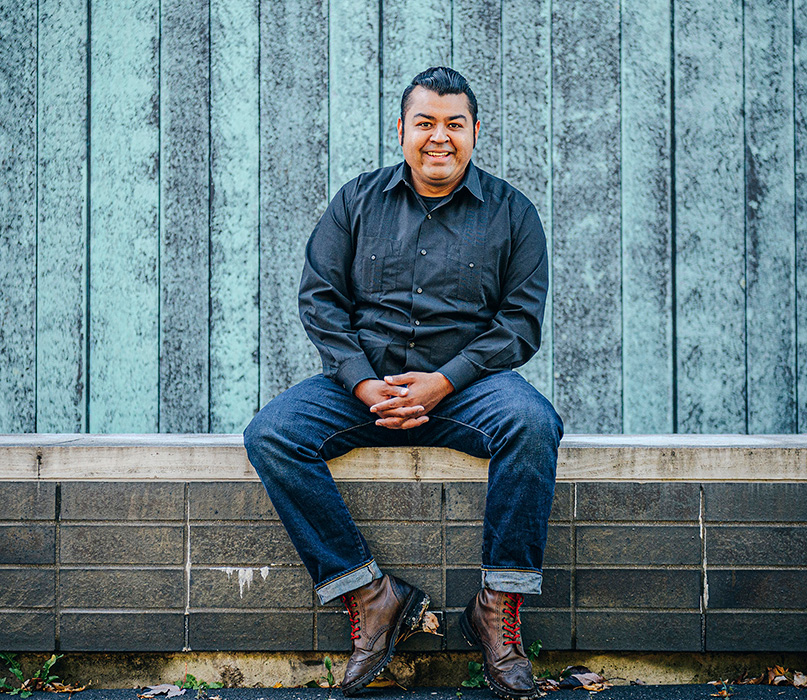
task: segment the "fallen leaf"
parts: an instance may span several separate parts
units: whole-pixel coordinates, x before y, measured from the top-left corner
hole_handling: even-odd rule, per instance
[[[724,689],[719,691],[716,693],[710,695],[713,697],[720,697],[725,698],[730,697],[731,693],[730,694],[728,690]]]
[[[282,688],[282,681],[278,681],[273,687],[274,688]]]
[[[794,687],[803,688],[807,687],[807,675],[804,674],[796,670],[793,675],[793,683]]]
[[[168,698],[180,695],[185,694],[186,690],[184,689],[180,689],[176,684],[162,684],[155,686],[147,686],[147,692],[137,696],[143,698],[152,698],[158,695],[164,694]]]

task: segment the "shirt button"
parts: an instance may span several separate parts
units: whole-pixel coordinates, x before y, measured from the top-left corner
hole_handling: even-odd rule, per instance
[[[472,268],[474,268],[474,263],[469,263],[469,267]]]
[[[413,342],[409,342],[408,346],[409,348],[413,348],[415,347],[415,343]]]
[[[420,325],[420,321],[419,320],[415,320],[414,323],[417,327],[418,326]]]
[[[427,214],[427,217],[425,218],[430,219],[432,218],[431,214]]]
[[[422,254],[420,255],[426,255],[427,253],[426,249],[421,249],[420,253]]]
[[[423,292],[422,288],[417,288],[417,290],[416,290],[418,294],[421,294]]]
[[[376,260],[376,255],[371,255],[371,260]]]

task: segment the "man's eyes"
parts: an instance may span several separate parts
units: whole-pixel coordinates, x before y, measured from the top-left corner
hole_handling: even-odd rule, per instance
[[[461,123],[448,123],[448,127],[452,129],[461,129],[465,126]],[[430,122],[420,122],[416,124],[417,127],[426,128],[430,128],[434,125]]]

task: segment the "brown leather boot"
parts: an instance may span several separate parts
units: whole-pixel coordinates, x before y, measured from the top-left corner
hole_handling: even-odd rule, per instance
[[[498,592],[484,587],[469,603],[460,619],[460,625],[463,635],[470,646],[477,645],[481,647],[483,656],[483,676],[489,688],[500,697],[517,699],[534,698],[539,694],[533,679],[532,666],[524,651],[521,638],[519,609],[523,601],[522,594]]]
[[[353,651],[348,663],[341,687],[344,695],[352,695],[364,688],[383,670],[393,656],[396,642],[404,631],[403,627],[414,628],[419,624],[430,602],[427,594],[401,580],[389,575],[384,576],[341,597],[349,613],[352,629]]]

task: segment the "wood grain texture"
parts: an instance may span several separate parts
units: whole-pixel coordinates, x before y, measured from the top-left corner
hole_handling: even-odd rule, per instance
[[[481,123],[478,142],[473,155],[474,164],[500,177],[502,164],[501,84],[502,66],[502,9],[501,0],[452,0],[453,67],[467,79],[477,99],[479,110],[478,117]]]
[[[622,196],[623,374],[623,431],[630,433],[672,432],[673,427],[672,245],[671,200],[671,97],[670,0],[622,0],[621,133]]]
[[[39,66],[38,177],[37,356],[37,430],[41,432],[82,432],[87,428],[86,405],[87,378],[86,355],[87,271],[87,109],[87,0],[41,0],[39,11]]]
[[[797,363],[798,368],[796,389],[797,429],[798,433],[807,433],[807,349],[807,0],[794,0],[794,68],[795,174],[795,231],[796,251]]]
[[[807,482],[807,435],[738,436],[734,435],[566,435],[560,443],[558,459],[558,481],[702,482],[706,481]],[[245,456],[242,435],[26,435],[0,436],[0,479],[58,481],[258,481],[257,475]],[[336,481],[486,481],[488,462],[447,448],[412,447],[408,448],[361,448],[328,462]],[[36,453],[41,454],[41,466],[37,468]]]
[[[621,432],[622,423],[620,205],[620,178],[619,11],[611,3],[574,1],[554,5],[553,28],[553,164],[555,175],[553,190],[554,300],[554,335],[555,403],[570,432]]]
[[[341,186],[360,173],[374,169],[380,165],[379,149],[380,87],[379,23],[379,0],[329,0],[329,63],[330,71],[328,79],[329,109],[329,198],[333,197]]]
[[[258,304],[259,134],[258,22],[259,0],[211,0],[211,236],[210,403],[210,431],[218,433],[241,431],[259,408],[258,392],[259,380],[258,343],[260,317]]]
[[[209,77],[209,0],[189,3],[178,0],[161,0],[160,107],[161,132],[160,215],[161,242],[160,261],[160,431],[165,432],[199,432],[209,430]]]
[[[676,148],[675,173],[678,430],[682,432],[746,432],[744,248],[742,85],[742,6],[740,0],[719,0],[709,4],[696,0],[677,0],[675,7],[675,111]]]
[[[551,146],[551,17],[549,0],[526,2],[522,0],[504,0],[502,6],[502,176],[526,195],[536,206],[546,234],[550,274],[550,284],[542,329],[541,347],[537,355],[520,370],[521,374],[551,400],[553,396],[552,279],[552,203],[551,180],[552,175]]]
[[[451,66],[451,7],[442,0],[384,0],[382,21],[383,53],[382,106],[380,115],[382,135],[382,165],[386,166],[402,161],[402,155],[397,134],[397,120],[400,114],[400,105],[402,93],[415,75],[432,66]]]
[[[0,231],[0,396],[0,432],[28,432],[36,430],[36,129],[37,103],[37,9],[35,3],[13,0],[0,6],[0,92]]]
[[[284,3],[264,2],[261,6],[261,159],[260,174],[261,221],[260,282],[261,316],[260,357],[261,401],[266,402],[276,394],[319,370],[321,366],[314,347],[305,335],[297,314],[297,296],[306,240],[328,204],[328,65],[327,6],[324,0],[290,0]]]
[[[89,427],[92,432],[149,432],[158,430],[159,346],[159,298],[158,275],[159,237],[158,207],[159,195],[159,0],[126,0],[114,5],[96,4],[92,6],[91,142],[90,311],[90,394]]]
[[[745,165],[748,403],[748,433],[787,433],[796,431],[796,341],[794,204],[793,36],[791,0],[771,0],[765,3],[746,1],[744,18],[745,46]]]

